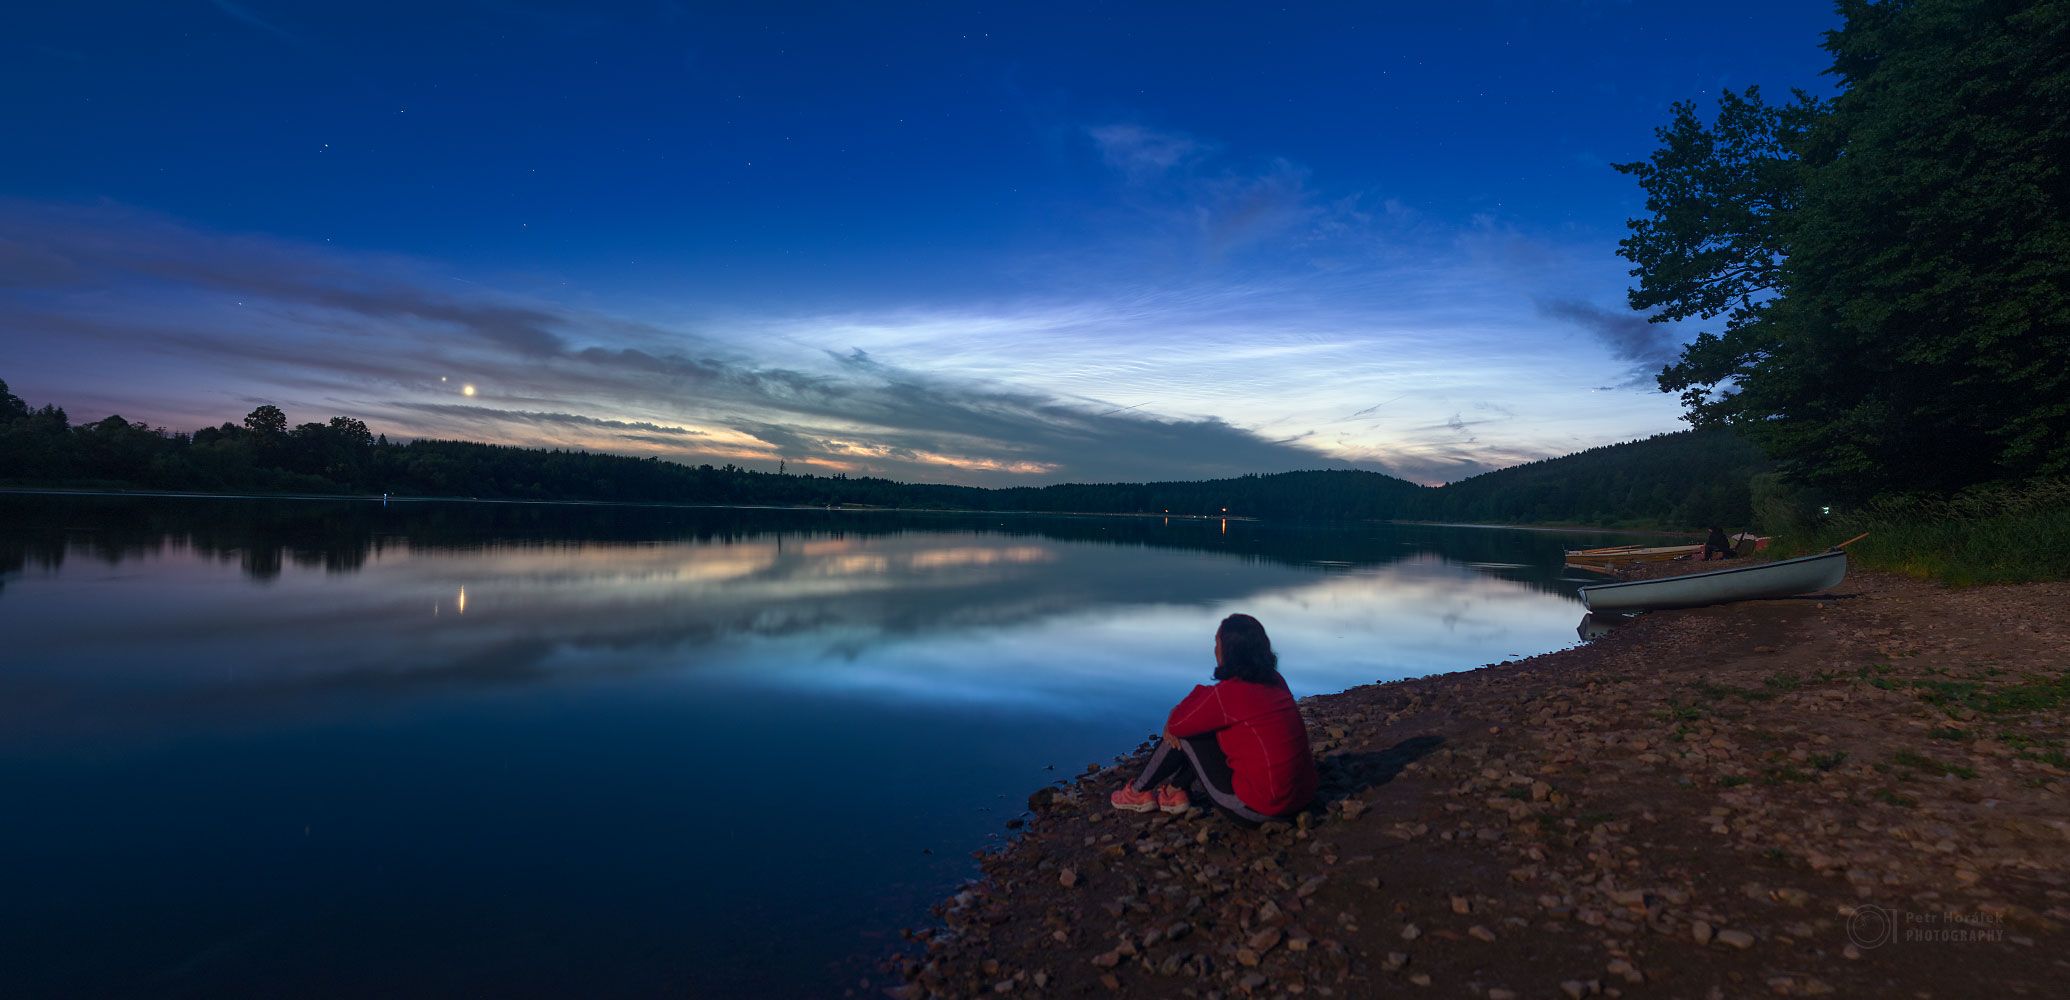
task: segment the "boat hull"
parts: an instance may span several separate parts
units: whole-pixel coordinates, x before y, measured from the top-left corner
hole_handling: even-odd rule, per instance
[[[1845,578],[1845,552],[1832,551],[1811,556],[1715,571],[1650,580],[1594,585],[1580,588],[1580,597],[1590,612],[1651,610],[1694,607],[1744,600],[1783,597],[1823,590],[1836,586]]]

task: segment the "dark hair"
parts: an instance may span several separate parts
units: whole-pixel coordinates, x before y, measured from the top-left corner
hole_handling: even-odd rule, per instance
[[[1277,669],[1277,659],[1263,625],[1252,616],[1238,613],[1230,615],[1221,621],[1216,634],[1223,655],[1214,675],[1217,681],[1233,678],[1256,683],[1273,683],[1281,681]]]

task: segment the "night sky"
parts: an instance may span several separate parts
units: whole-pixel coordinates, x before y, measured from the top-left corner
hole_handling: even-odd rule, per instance
[[[993,485],[1210,476],[1352,466],[1433,482],[1676,428],[1679,407],[1649,377],[1699,326],[1649,326],[1623,306],[1627,264],[1613,252],[1641,193],[1607,164],[1645,156],[1674,99],[1714,100],[1719,87],[1830,90],[1819,35],[1837,21],[1822,2],[1456,2],[1436,4],[1200,5],[289,3],[162,0],[34,5],[9,12],[0,59],[0,377],[28,401],[191,430],[274,402],[298,422],[352,414],[393,438],[454,437],[774,468]]]

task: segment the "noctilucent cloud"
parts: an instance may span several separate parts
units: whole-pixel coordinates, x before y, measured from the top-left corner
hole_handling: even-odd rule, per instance
[[[354,4],[165,0],[123,4],[50,4],[12,14],[0,60],[0,376],[24,399],[184,429],[231,420],[268,401],[298,422],[351,414],[392,437],[453,437],[718,463],[986,485],[1208,477],[1303,468],[1367,467],[1430,483],[1676,428],[1679,408],[1649,377],[1700,325],[1650,325],[1624,305],[1627,265],[1613,251],[1643,196],[1608,164],[1644,157],[1673,100],[1713,101],[1720,87],[1829,91],[1819,40],[1836,19],[1821,3],[1465,2],[1442,4],[1026,5]]]

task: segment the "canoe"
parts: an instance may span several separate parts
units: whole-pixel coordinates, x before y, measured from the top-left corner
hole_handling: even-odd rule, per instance
[[[1565,551],[1565,561],[1569,564],[1597,564],[1604,565],[1620,563],[1668,561],[1701,554],[1704,546],[1700,543],[1667,546],[1647,547],[1636,545],[1628,545]],[[1729,537],[1737,554],[1746,555],[1767,548],[1769,537],[1741,533]]]
[[[1573,550],[1565,553],[1565,560],[1570,563],[1612,563],[1666,561],[1686,556],[1699,554],[1702,550],[1702,544],[1687,544],[1675,546],[1647,547],[1628,546],[1586,550]]]
[[[1839,584],[1845,576],[1845,553],[1836,549],[1810,556],[1720,570],[1649,580],[1593,585],[1580,588],[1580,598],[1590,611],[1626,611],[1693,607],[1743,600],[1783,597],[1828,589]]]

